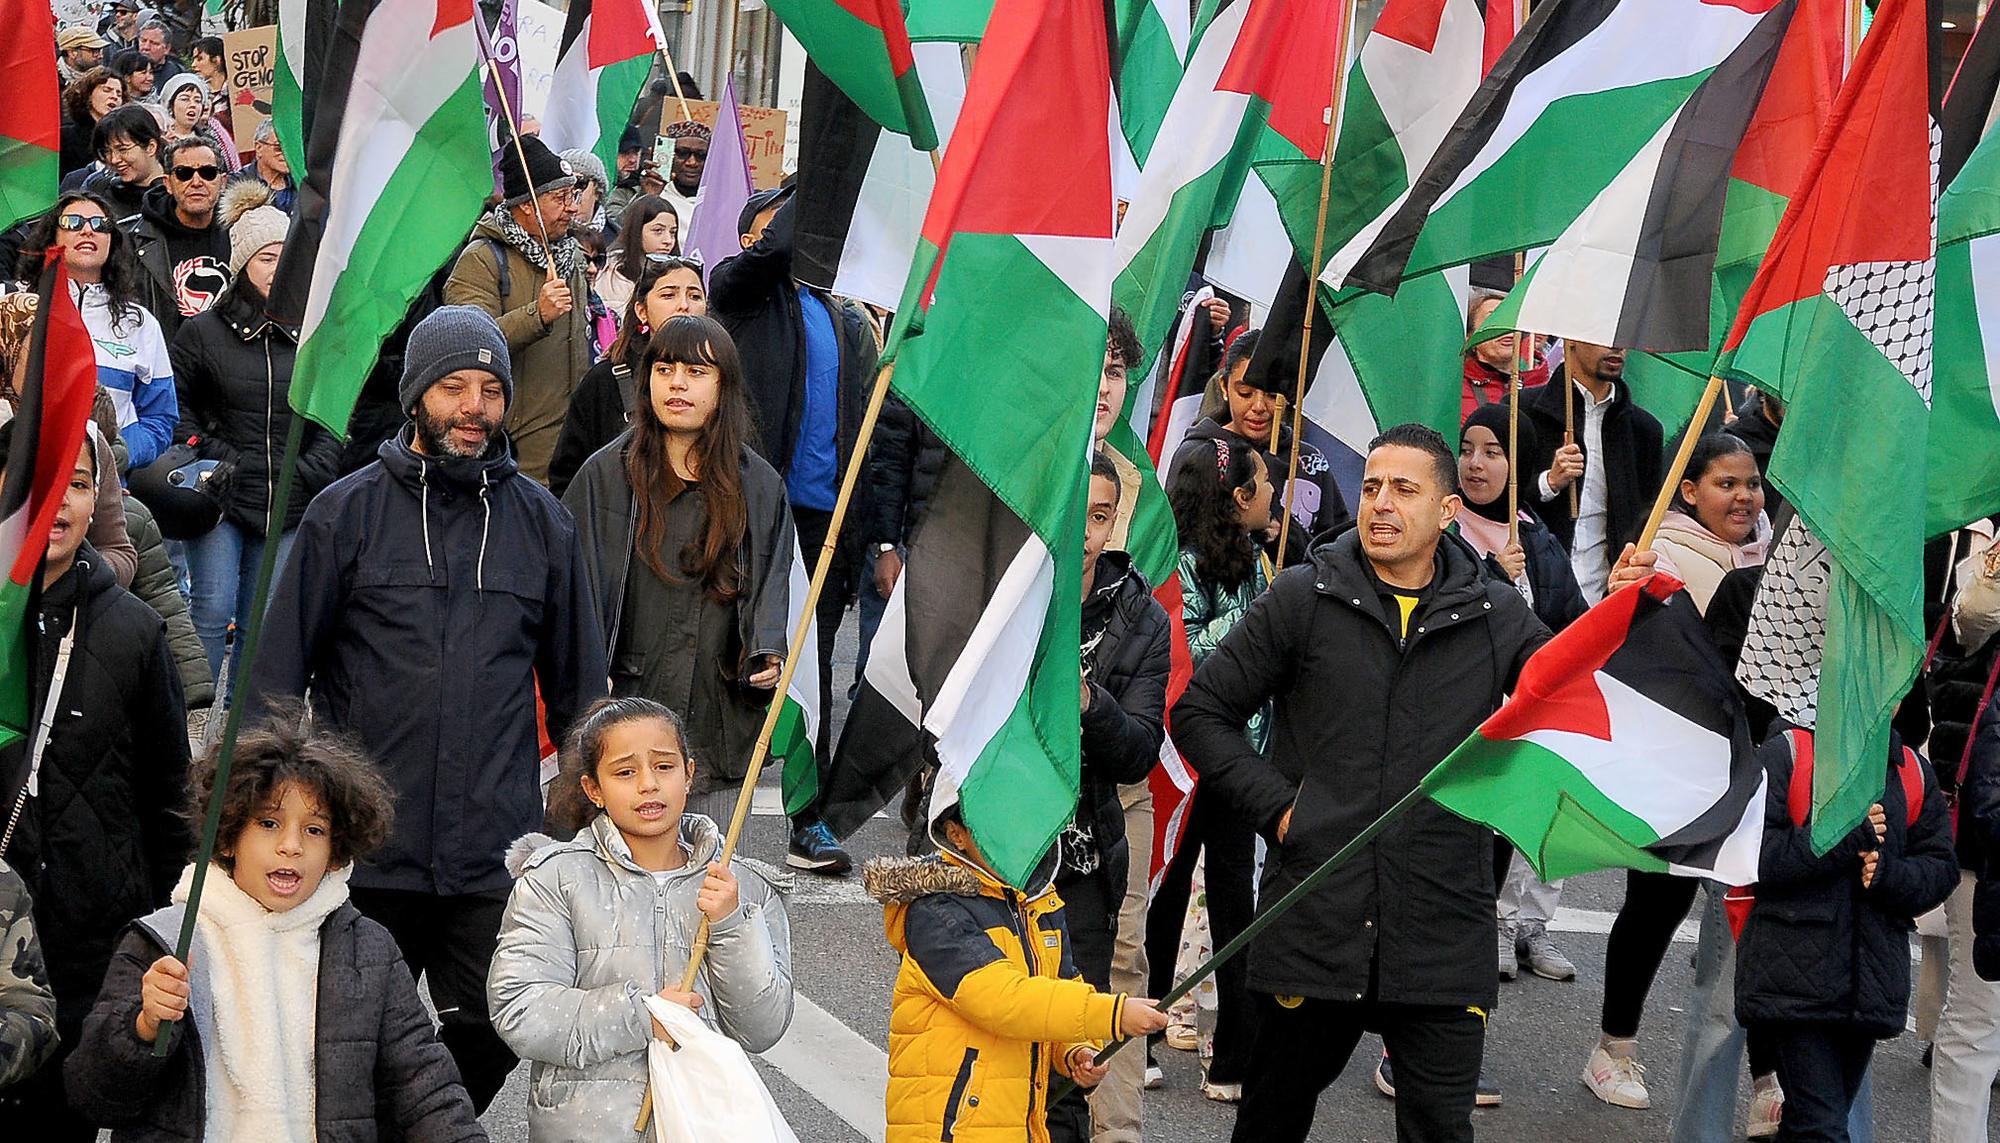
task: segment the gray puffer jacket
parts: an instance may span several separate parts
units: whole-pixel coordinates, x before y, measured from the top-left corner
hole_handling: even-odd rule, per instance
[[[653,1038],[644,999],[664,987],[677,987],[699,924],[696,897],[708,864],[720,851],[722,836],[714,821],[695,813],[682,816],[680,837],[690,860],[663,879],[638,867],[617,828],[602,814],[566,844],[536,834],[516,841],[507,858],[518,879],[508,903],[486,987],[493,1026],[512,1050],[531,1063],[529,1125],[534,1143],[646,1138],[631,1130],[646,1091],[646,1049]],[[740,859],[730,863],[739,883],[739,907],[711,930],[711,942],[696,983],[703,1018],[753,1053],[769,1049],[787,1029],[794,1009],[788,920],[781,892],[758,868]]]

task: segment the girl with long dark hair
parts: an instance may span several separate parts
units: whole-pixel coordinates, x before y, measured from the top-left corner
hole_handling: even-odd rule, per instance
[[[1167,488],[1181,542],[1179,566],[1183,592],[1183,613],[1192,661],[1198,666],[1222,641],[1266,586],[1259,558],[1259,540],[1270,521],[1274,490],[1269,456],[1229,433],[1184,446]],[[1153,996],[1172,985],[1197,855],[1201,855],[1211,934],[1217,948],[1246,927],[1254,909],[1254,832],[1204,784],[1197,784],[1182,840],[1149,910],[1145,936]],[[1252,1005],[1244,963],[1233,959],[1217,972],[1217,1005],[1211,1053],[1206,1053],[1202,1092],[1209,1098],[1230,1103],[1240,1099],[1252,1042]],[[1262,751],[1268,729],[1265,712],[1252,717],[1246,730],[1253,746]]]
[[[609,260],[596,279],[595,288],[608,307],[623,323],[629,299],[637,292],[636,285],[647,272],[650,265],[679,253],[680,218],[671,205],[658,195],[642,195],[628,204],[620,220],[620,245],[611,251]]]
[[[613,695],[639,695],[688,713],[689,745],[710,763],[697,777],[688,808],[721,820],[730,812],[787,646],[789,576],[798,550],[782,479],[749,445],[752,429],[739,357],[727,332],[709,317],[671,317],[656,330],[640,358],[642,408],[635,409],[630,430],[587,460],[563,498],[578,522],[578,538],[606,637]]]

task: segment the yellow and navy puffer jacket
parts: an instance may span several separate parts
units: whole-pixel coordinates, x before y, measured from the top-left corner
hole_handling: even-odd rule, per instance
[[[1047,1143],[1046,1106],[1051,1066],[1066,1074],[1067,1056],[1078,1045],[1096,1047],[1115,1036],[1125,996],[1100,993],[1081,980],[1067,951],[1061,899],[1051,887],[1025,895],[951,855],[913,859],[877,859],[864,870],[867,891],[884,905],[886,938],[903,957],[894,988],[889,1038],[888,1143]]]

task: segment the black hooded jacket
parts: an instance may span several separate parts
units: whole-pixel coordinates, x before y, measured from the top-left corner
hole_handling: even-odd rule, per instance
[[[147,189],[141,199],[139,213],[128,225],[135,260],[140,269],[142,304],[158,319],[163,335],[171,345],[183,321],[211,307],[228,285],[229,230],[214,219],[206,228],[189,228],[180,222],[164,180]]]
[[[949,448],[939,436],[899,398],[892,394],[885,399],[862,476],[871,512],[862,520],[861,538],[872,548],[883,543],[905,546],[924,515],[949,457]]]
[[[1164,737],[1165,696],[1171,664],[1168,618],[1126,552],[1105,551],[1098,557],[1091,595],[1084,601],[1082,619],[1091,699],[1082,716],[1081,787],[1077,818],[1092,829],[1110,884],[1122,886],[1130,853],[1117,786],[1144,781],[1157,762]],[[1058,875],[1058,886],[1066,880],[1067,869]]]
[[[1636,403],[1630,386],[1621,380],[1612,382],[1615,398],[1605,412],[1602,428],[1606,490],[1606,529],[1607,559],[1614,562],[1623,545],[1638,538],[1659,488],[1662,474],[1663,432],[1659,422]],[[1562,446],[1565,430],[1564,395],[1570,384],[1564,368],[1558,367],[1547,385],[1523,393],[1522,417],[1534,427],[1536,449],[1523,458],[1523,501],[1539,501],[1538,480],[1549,470],[1556,451]],[[1574,549],[1575,526],[1566,491],[1549,501],[1540,502],[1536,509],[1566,552]],[[1575,441],[1585,452],[1583,403],[1579,397],[1574,409]]]
[[[1463,541],[1448,535],[1438,545],[1434,574],[1403,643],[1385,613],[1357,531],[1314,548],[1310,562],[1285,569],[1202,664],[1171,714],[1175,744],[1201,777],[1274,845],[1264,868],[1260,900],[1277,899],[1406,794],[1500,705],[1528,657],[1550,637],[1516,589],[1484,578],[1479,561]],[[1251,944],[1250,983],[1257,991],[1355,1002],[1368,996],[1387,1003],[1491,1007],[1494,1002],[1492,832],[1425,800],[1407,812]],[[1268,760],[1251,749],[1244,726],[1268,701],[1274,705]],[[1282,844],[1275,829],[1288,809],[1293,816]]]
[[[37,780],[38,793],[29,798],[6,857],[32,889],[35,920],[59,1006],[58,1023],[64,1042],[73,1043],[121,932],[128,921],[164,903],[190,852],[190,835],[181,813],[186,804],[189,756],[181,686],[159,614],[118,585],[110,568],[85,544],[70,571],[43,590],[35,692],[46,694],[65,632],[75,631],[65,681]],[[0,786],[10,810],[26,774],[27,743],[18,740],[0,752]]]
[[[391,840],[353,874],[356,885],[450,895],[503,889],[513,884],[502,858],[512,840],[542,827],[535,686],[539,679],[550,735],[558,740],[584,708],[607,691],[604,647],[571,516],[544,487],[520,475],[504,436],[494,441],[486,458],[431,457],[412,449],[413,426],[380,448],[378,462],[330,485],[307,509],[269,607],[254,682],[255,695],[311,695],[316,717],[357,737],[391,782],[400,808]]]
[[[251,535],[263,536],[292,415],[288,402],[299,330],[272,322],[253,293],[232,289],[216,306],[184,323],[172,340],[171,351],[181,420],[174,434],[177,441],[195,440],[198,455],[227,464],[230,474],[223,488],[225,518]],[[296,528],[309,502],[337,476],[340,456],[340,441],[322,427],[307,421],[283,530]]]

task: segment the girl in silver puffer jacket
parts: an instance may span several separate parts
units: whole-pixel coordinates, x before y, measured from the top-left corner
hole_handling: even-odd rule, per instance
[[[721,831],[707,816],[682,813],[696,763],[687,750],[678,715],[650,699],[603,699],[582,719],[564,751],[564,768],[549,791],[552,819],[574,804],[589,824],[568,843],[533,834],[516,842],[508,857],[516,878],[486,986],[494,1027],[512,1050],[531,1062],[529,1124],[533,1143],[645,1138],[633,1130],[647,1089],[647,1045],[663,1031],[644,1006],[651,993],[690,1007],[753,1054],[771,1048],[789,1025],[793,1004],[788,922],[782,895],[758,867],[739,859],[720,865]],[[702,916],[711,924],[710,942],[693,992],[677,991]]]

